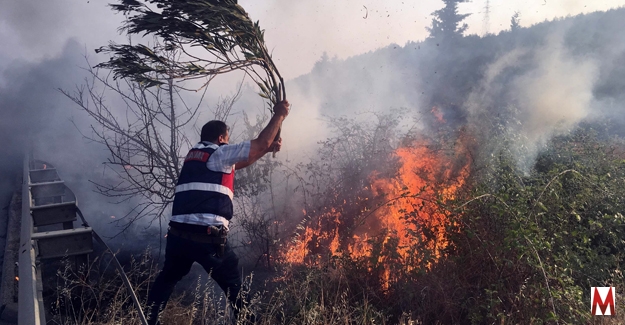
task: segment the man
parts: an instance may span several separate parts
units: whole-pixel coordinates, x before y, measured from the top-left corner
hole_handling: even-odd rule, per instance
[[[281,150],[281,139],[274,141],[283,121],[288,114],[289,103],[285,100],[274,105],[274,115],[256,139],[233,145],[229,145],[229,133],[227,125],[221,121],[210,121],[203,126],[201,133],[201,142],[194,146],[186,157],[177,183],[167,238],[164,266],[154,283],[148,298],[149,309],[147,314],[150,324],[158,324],[158,316],[166,304],[177,282],[188,273],[193,263],[197,262],[204,268],[224,291],[234,308],[235,318],[243,304],[239,293],[242,281],[238,263],[238,258],[228,245],[226,236],[229,222],[233,214],[233,193],[234,171],[248,166],[269,152]]]

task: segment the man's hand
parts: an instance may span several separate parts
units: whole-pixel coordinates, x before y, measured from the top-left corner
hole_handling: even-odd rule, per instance
[[[274,106],[273,110],[275,115],[282,116],[280,117],[286,118],[289,112],[290,103],[286,100],[284,100],[279,102],[275,105]]]
[[[281,150],[282,143],[282,139],[280,137],[278,140],[273,142],[269,147],[263,154],[252,160],[244,161],[236,163],[235,168],[237,170],[244,168],[250,165],[265,154],[272,152],[277,152]]]
[[[275,152],[273,153],[280,151],[281,149],[282,142],[282,138],[277,139],[279,140],[273,142],[269,148],[267,152]]]
[[[253,163],[274,148],[275,142],[279,142],[278,149],[279,151],[281,144],[281,140],[274,141],[278,135],[282,122],[288,114],[290,105],[286,99],[276,104],[273,109],[274,113],[267,125],[260,133],[256,139],[251,140],[250,151],[248,159],[245,163],[237,164],[237,169],[244,165],[246,166]]]

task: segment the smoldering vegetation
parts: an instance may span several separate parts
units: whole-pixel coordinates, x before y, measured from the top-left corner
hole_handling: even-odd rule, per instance
[[[494,35],[441,38],[434,35],[425,41],[391,46],[344,60],[323,56],[310,73],[286,83],[294,108],[284,127],[285,147],[278,160],[265,159],[237,174],[236,219],[232,238],[247,270],[255,270],[252,310],[261,324],[322,324],[593,323],[588,304],[591,286],[615,286],[622,291],[624,185],[623,104],[625,10],[619,9],[547,22],[527,28],[517,28]],[[90,282],[66,269],[58,278],[70,288],[55,292],[58,322],[69,323],[134,322],[116,277],[102,271]],[[66,173],[68,179],[103,181],[98,165],[108,156],[101,146],[85,144],[78,135],[58,136],[50,129],[49,145],[37,149]],[[217,324],[227,317],[218,295],[194,282],[179,285],[181,293],[165,313],[165,318],[197,324]],[[40,102],[23,102],[15,95],[46,79],[37,77],[5,92],[17,100],[4,111],[15,121],[1,131],[33,125],[45,130],[59,110],[39,111]],[[234,107],[235,132],[241,139],[252,137],[263,126],[262,103],[247,91]],[[85,206],[107,226],[111,215],[125,214],[135,202],[104,206],[103,198],[88,194]],[[154,263],[146,262],[131,265],[140,295],[145,297]],[[160,233],[141,221],[121,235],[124,243],[134,246],[137,237]],[[11,139],[21,132],[6,132],[15,158],[26,140]],[[61,145],[71,139],[74,160],[63,157],[68,151]],[[76,318],[74,311],[88,305],[89,317]],[[31,123],[32,116],[45,117],[40,124]],[[63,68],[64,60],[45,62]],[[69,48],[63,57],[77,59]],[[82,115],[77,123],[94,123]],[[72,104],[60,96],[58,103]]]
[[[281,267],[286,285],[273,284],[265,301],[281,301],[296,323],[335,323],[344,316],[352,323],[363,323],[361,317],[381,323],[519,323],[544,322],[586,323],[592,321],[587,306],[591,286],[623,283],[620,274],[623,202],[619,197],[623,167],[621,70],[618,66],[623,54],[623,9],[545,22],[529,28],[515,28],[495,35],[446,38],[435,37],[403,46],[394,45],[344,60],[323,56],[310,73],[288,83],[291,100],[296,104],[292,118],[285,126],[286,154],[291,161],[274,167],[261,163],[248,181],[271,175],[257,196],[242,195],[238,205],[244,242],[256,266]],[[268,311],[266,322],[289,323]],[[299,285],[310,294],[303,297],[296,293]]]

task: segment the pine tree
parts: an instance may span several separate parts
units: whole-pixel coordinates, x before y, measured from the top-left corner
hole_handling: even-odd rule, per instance
[[[517,31],[520,27],[520,14],[519,12],[515,12],[513,16],[511,17],[511,21],[510,28],[512,32]]]
[[[463,20],[471,14],[458,14],[458,4],[460,3],[467,2],[467,0],[443,0],[445,7],[433,13],[432,26],[427,28],[430,33],[430,38],[441,41],[450,41],[462,37],[468,26],[466,23],[462,23]]]

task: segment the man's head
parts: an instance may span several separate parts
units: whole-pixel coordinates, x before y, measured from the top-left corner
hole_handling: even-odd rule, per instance
[[[229,140],[229,129],[227,125],[222,121],[217,120],[213,120],[208,122],[202,127],[201,134],[201,141],[207,141],[212,142],[216,144],[228,144]]]

